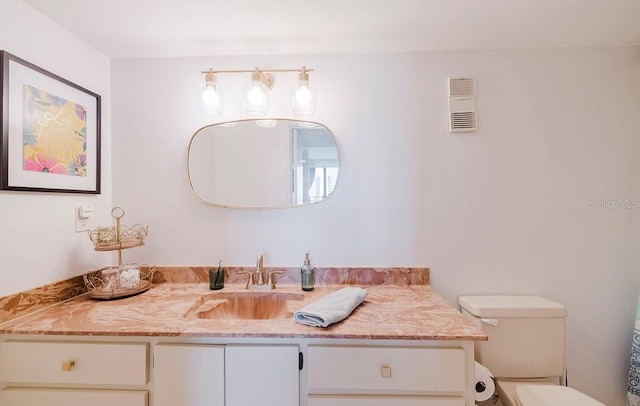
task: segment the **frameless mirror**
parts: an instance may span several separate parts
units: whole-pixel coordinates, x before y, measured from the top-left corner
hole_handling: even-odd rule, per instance
[[[192,192],[202,202],[216,206],[249,209],[263,209],[286,208],[312,204],[324,201],[334,192],[339,172],[339,156],[335,137],[326,127],[318,123],[284,119],[250,119],[214,124],[203,127],[192,136],[188,150],[188,175]]]

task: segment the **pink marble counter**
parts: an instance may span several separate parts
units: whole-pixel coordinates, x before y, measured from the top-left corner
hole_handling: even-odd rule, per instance
[[[203,269],[191,269],[187,279],[175,276],[180,274],[167,269],[157,275],[150,290],[137,296],[109,301],[96,301],[84,294],[8,321],[0,325],[0,334],[42,334],[65,335],[231,337],[279,337],[432,340],[486,340],[486,336],[432,289],[428,284],[428,269],[424,278],[415,277],[421,273],[401,268],[392,278],[379,272],[360,277],[370,280],[349,284],[361,286],[369,292],[366,300],[345,320],[325,328],[308,327],[295,322],[292,318],[260,320],[218,319],[202,319],[192,316],[197,306],[221,293],[247,292],[241,283],[231,275],[224,289],[219,291],[210,291]],[[291,313],[331,292],[341,288],[344,284],[317,285],[312,292],[303,292],[294,281],[294,272],[288,272],[274,292],[302,294],[302,301],[289,301],[287,310]],[[404,284],[391,284],[402,280]]]

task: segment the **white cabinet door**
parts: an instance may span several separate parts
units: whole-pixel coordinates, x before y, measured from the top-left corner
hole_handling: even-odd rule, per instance
[[[226,406],[268,405],[273,406],[299,406],[299,393],[298,346],[291,345],[237,346],[227,346],[225,351],[226,401]]]
[[[5,406],[104,406],[147,406],[147,391],[85,390],[61,389],[14,388],[8,388],[0,392],[0,405]]]
[[[159,344],[154,347],[154,377],[153,406],[224,406],[224,347],[209,345],[179,345]]]

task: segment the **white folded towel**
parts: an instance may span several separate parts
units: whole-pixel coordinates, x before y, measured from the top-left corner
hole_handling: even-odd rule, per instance
[[[306,306],[294,314],[294,318],[296,322],[310,326],[317,327],[326,327],[333,323],[339,322],[349,316],[354,309],[361,304],[366,297],[368,293],[365,289],[354,287],[346,287],[325,296],[319,300]]]

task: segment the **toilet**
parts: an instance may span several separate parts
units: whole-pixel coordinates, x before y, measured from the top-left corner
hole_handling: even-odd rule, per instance
[[[498,395],[504,406],[605,406],[604,404],[572,388],[560,385],[564,375],[565,325],[566,307],[541,296],[501,296],[459,296],[459,304],[463,314],[472,320],[488,337],[488,341],[476,342],[475,353],[476,361],[488,368],[494,376]]]

